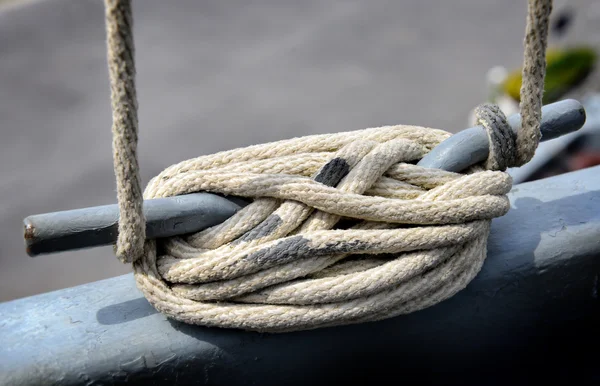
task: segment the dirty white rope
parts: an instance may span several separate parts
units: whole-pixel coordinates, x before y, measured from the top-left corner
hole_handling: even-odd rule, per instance
[[[252,198],[252,202],[223,223],[190,236],[145,241],[143,253],[135,254],[142,219],[136,203],[121,203],[121,199],[137,200],[138,196],[118,193],[122,211],[121,222],[134,221],[119,227],[129,233],[120,234],[117,251],[124,260],[133,261],[136,283],[153,306],[171,318],[188,323],[269,332],[282,332],[378,320],[426,308],[460,292],[478,273],[484,261],[491,219],[505,214],[510,209],[506,193],[511,189],[511,180],[505,169],[528,161],[537,147],[543,87],[547,23],[551,7],[550,0],[530,0],[525,43],[525,61],[522,94],[523,129],[515,136],[497,106],[483,105],[477,109],[477,121],[489,131],[491,147],[489,160],[460,174],[419,167],[413,164],[450,135],[445,131],[414,126],[390,126],[332,134],[315,135],[237,149],[184,161],[170,167],[151,180],[144,193],[145,200],[202,191]],[[132,39],[129,0],[106,0],[109,36],[112,26],[121,29],[112,36]],[[116,162],[118,189],[135,182],[119,170],[136,170],[135,143],[117,140],[115,154],[134,147],[134,151]],[[114,101],[120,96],[113,85],[114,123],[123,127],[113,133],[136,139],[137,121],[123,119]],[[115,55],[123,60],[111,66],[111,79],[133,79],[133,55]],[[109,39],[109,52],[127,46]],[[135,106],[131,99],[124,106]]]
[[[120,219],[118,229],[118,241],[116,247],[116,255],[124,262],[131,262],[142,254],[145,238],[145,221],[142,209],[143,201],[137,156],[138,129],[137,100],[135,82],[134,47],[132,29],[131,1],[111,0],[105,0],[105,6],[109,72],[111,87],[111,96],[113,116],[112,134],[113,138],[113,162],[117,184],[117,194],[120,213]]]
[[[522,119],[522,126],[516,139],[518,163],[514,166],[520,166],[530,161],[533,156],[541,138],[540,128],[542,104],[546,66],[546,53],[549,22],[549,17],[552,10],[552,0],[529,0],[524,47],[524,61],[522,73],[522,83],[520,91],[520,112]]]

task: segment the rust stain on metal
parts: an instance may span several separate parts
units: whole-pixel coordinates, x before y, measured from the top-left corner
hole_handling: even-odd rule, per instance
[[[25,240],[31,240],[35,238],[35,227],[30,223],[26,223],[24,227],[24,236]]]

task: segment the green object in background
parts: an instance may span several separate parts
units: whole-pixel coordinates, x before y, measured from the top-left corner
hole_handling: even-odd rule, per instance
[[[571,47],[573,48],[555,49],[549,49],[546,56],[547,62],[543,103],[546,104],[554,102],[558,100],[565,94],[582,83],[593,70],[596,62],[596,53],[593,49],[586,47]],[[502,86],[504,92],[517,102],[520,102],[520,90],[522,78],[521,68],[509,74]]]

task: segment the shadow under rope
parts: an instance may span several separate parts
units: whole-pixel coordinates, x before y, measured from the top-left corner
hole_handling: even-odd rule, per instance
[[[144,296],[140,298],[134,299],[120,303],[115,304],[99,309],[96,314],[96,318],[99,324],[104,325],[115,325],[143,318],[158,313],[157,309],[153,308]]]

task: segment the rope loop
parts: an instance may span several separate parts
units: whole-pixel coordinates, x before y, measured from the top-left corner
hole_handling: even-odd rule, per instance
[[[474,110],[476,125],[481,125],[486,129],[488,136],[490,145],[488,158],[485,165],[486,169],[491,170],[499,170],[503,171],[510,167],[516,166],[518,158],[516,146],[516,135],[509,124],[505,115],[497,105],[486,103],[478,106]]]

